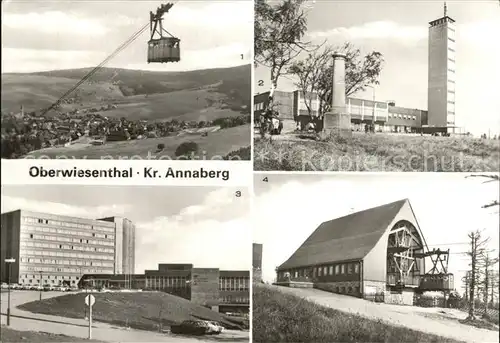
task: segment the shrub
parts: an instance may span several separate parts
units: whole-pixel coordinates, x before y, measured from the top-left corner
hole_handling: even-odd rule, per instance
[[[197,143],[195,142],[185,142],[180,144],[177,148],[175,152],[175,156],[178,157],[184,156],[187,157],[192,154],[197,153],[199,148]]]

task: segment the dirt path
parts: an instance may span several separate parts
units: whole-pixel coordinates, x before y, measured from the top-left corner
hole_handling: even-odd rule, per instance
[[[458,319],[465,319],[466,314],[458,310],[453,309],[431,308],[425,308],[414,306],[402,306],[369,302],[362,299],[326,292],[315,289],[308,289],[292,288],[273,286],[281,290],[282,292],[292,294],[315,302],[321,305],[333,308],[342,311],[352,313],[356,313],[367,318],[380,319],[391,324],[395,324],[413,329],[472,343],[490,343],[499,342],[499,332],[481,329],[459,323]]]
[[[71,336],[84,338],[88,338],[88,321],[81,319],[69,318],[33,313],[15,308],[24,303],[39,300],[39,293],[35,291],[13,291],[11,294],[11,323],[10,327],[15,330],[24,331],[35,331],[66,335]],[[190,343],[211,342],[223,341],[224,342],[239,342],[248,341],[248,332],[242,332],[229,330],[218,336],[204,337],[190,337],[139,330],[123,328],[100,322],[93,322],[92,331],[92,338],[99,341],[116,342],[181,342]],[[7,293],[1,292],[1,324],[6,324],[7,318],[6,314],[7,310]],[[48,298],[58,296],[65,293],[53,292],[43,292],[43,298]]]

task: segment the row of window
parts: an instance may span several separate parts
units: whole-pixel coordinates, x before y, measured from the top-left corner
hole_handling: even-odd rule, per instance
[[[264,103],[255,103],[254,106],[254,111],[256,111],[263,110],[264,108]]]
[[[396,118],[408,120],[416,120],[416,116],[406,115],[399,114],[393,113],[389,113],[388,117],[391,118]]]
[[[68,252],[51,251],[41,250],[26,250],[21,252],[24,256],[28,255],[39,256],[54,256],[61,257],[82,258],[86,258],[96,260],[114,260],[114,255],[104,255],[88,254]]]
[[[49,241],[66,242],[86,244],[90,244],[102,246],[114,246],[114,242],[94,240],[80,239],[74,239],[66,237],[54,236],[46,235],[32,234],[24,233],[20,235],[23,243],[29,243],[25,241],[32,240],[42,240]],[[87,251],[91,251],[95,248],[85,247],[92,250]],[[77,248],[70,247],[72,250]],[[45,245],[50,243],[41,243]],[[31,245],[26,245],[29,246]],[[67,249],[69,248],[64,248]]]
[[[82,266],[94,266],[113,267],[115,263],[97,261],[81,260],[68,260],[48,259],[44,258],[26,257],[21,257],[19,262],[26,263],[30,263],[53,264],[71,265]]]
[[[48,219],[43,219],[23,216],[22,222],[27,223],[33,223],[49,225],[55,226],[68,227],[82,229],[86,229],[102,231],[107,232],[114,233],[114,227],[110,227],[93,225],[63,221]]]
[[[48,267],[38,267],[22,266],[22,271],[37,272],[51,272],[72,273],[80,273],[81,269],[79,268],[70,268]],[[90,273],[111,273],[113,272],[113,268],[98,268],[94,269],[88,269],[89,274]]]
[[[236,297],[228,296],[224,296],[219,300],[223,303],[233,304],[237,303],[244,304],[248,304],[249,302],[249,298],[247,297]]]
[[[74,236],[80,236],[100,238],[114,240],[114,234],[94,232],[90,231],[79,231],[48,227],[35,226],[23,225],[21,229],[22,232],[42,232],[49,233],[64,234]]]
[[[47,284],[54,285],[62,285],[62,281],[60,281],[53,279],[47,279],[42,281],[44,282],[39,282],[42,280],[24,279],[20,279],[20,284],[30,284],[43,285]],[[76,280],[74,280],[70,282],[72,285],[76,285],[77,284]]]
[[[343,264],[339,264],[326,266],[314,267],[312,269],[312,278],[332,275],[359,274],[359,263],[345,263]],[[278,276],[281,278],[286,277],[287,275],[295,278],[304,277],[311,277],[310,272],[311,268],[301,268],[299,269],[295,269],[291,272],[280,272]]]
[[[49,275],[42,273],[37,273],[35,274],[22,274],[21,273],[20,278],[37,280],[39,282],[41,278],[44,278],[43,282],[47,282],[50,280],[59,280],[57,279],[66,280],[73,280],[71,279],[77,280],[81,277],[77,276],[73,276],[59,275]],[[82,273],[86,273],[89,271],[85,271]]]
[[[360,287],[353,287],[349,286],[345,287],[345,286],[343,287],[334,287],[333,292],[335,293],[344,294],[359,295],[360,293]]]
[[[219,280],[219,290],[228,291],[239,291],[248,290],[249,288],[249,278],[245,277],[220,277]]]
[[[189,288],[189,279],[185,277],[178,277],[160,276],[156,276],[158,277],[152,276],[154,277],[145,277],[145,288],[157,290],[155,289],[161,289],[173,287],[174,288]]]

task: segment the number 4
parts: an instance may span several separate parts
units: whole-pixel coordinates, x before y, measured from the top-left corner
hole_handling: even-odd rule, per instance
[[[265,178],[261,181],[265,182],[268,182],[268,177],[264,177]]]

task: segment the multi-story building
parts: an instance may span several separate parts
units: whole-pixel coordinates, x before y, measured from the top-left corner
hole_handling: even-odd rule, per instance
[[[455,126],[455,94],[456,72],[456,39],[455,20],[447,16],[446,3],[443,17],[430,22],[428,43],[429,47],[428,51],[428,107],[429,115],[428,126],[432,128],[443,128],[452,133]]]
[[[424,125],[427,125],[427,111],[402,107],[397,107],[394,102],[387,102],[368,100],[351,97],[346,97],[346,109],[351,116],[351,126],[353,131],[363,131],[366,124],[375,124],[375,130],[381,132],[419,132]],[[304,129],[312,118],[320,116],[320,101],[317,94],[307,93],[305,97],[302,91],[297,90],[292,92],[279,91],[275,91],[273,97],[273,103],[276,110],[280,113],[280,117],[283,121],[284,131],[290,131],[297,129]],[[254,117],[256,121],[263,114],[269,103],[269,92],[254,95]]]
[[[76,286],[82,275],[89,273],[118,274],[124,271],[124,261],[134,261],[135,249],[123,249],[123,226],[112,220],[96,220],[19,210],[1,214],[1,227],[0,231],[1,241],[0,263],[1,267],[1,282],[8,282],[10,270],[10,282],[28,285],[67,285]],[[12,258],[16,261],[9,266],[4,261],[8,258]],[[136,237],[128,235],[127,242],[134,242]],[[121,253],[122,259],[117,259],[117,251]]]
[[[253,280],[256,282],[261,282],[262,280],[262,263],[263,245],[258,243],[253,243],[253,247],[252,266],[253,267],[252,272]]]
[[[129,275],[131,280],[130,288],[127,284],[127,275],[99,274],[85,274],[78,285],[82,288],[88,287],[97,288],[101,287],[112,288],[126,288],[165,292],[177,296],[184,298],[198,304],[220,312],[248,313],[249,307],[249,293],[250,275],[249,271],[234,270],[230,271],[220,270],[216,268],[194,268],[192,264],[159,264],[158,270],[147,270],[142,274]]]

